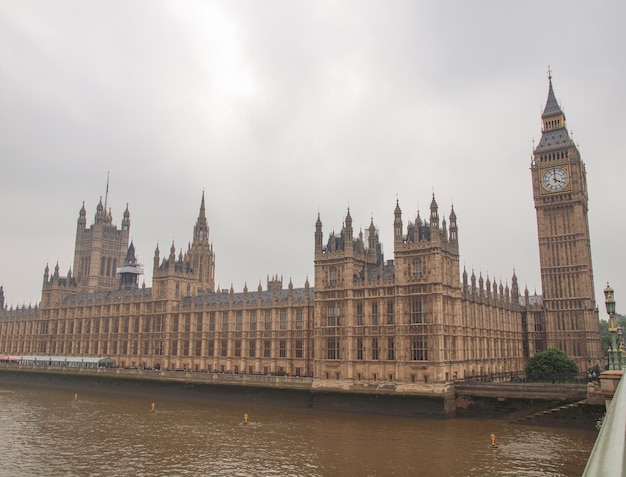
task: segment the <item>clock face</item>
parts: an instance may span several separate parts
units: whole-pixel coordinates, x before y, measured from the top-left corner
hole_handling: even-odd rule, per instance
[[[567,172],[565,169],[558,167],[554,167],[545,171],[542,178],[542,184],[544,189],[549,192],[557,192],[563,190],[567,185],[569,181],[569,177]]]

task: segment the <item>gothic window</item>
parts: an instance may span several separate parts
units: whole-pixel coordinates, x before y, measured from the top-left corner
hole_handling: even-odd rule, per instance
[[[235,357],[241,357],[241,340],[235,340],[234,344],[235,346],[235,348],[234,353]]]
[[[337,360],[340,359],[340,354],[339,337],[332,337],[327,339],[327,359]]]
[[[423,268],[423,263],[421,259],[418,258],[413,260],[411,267],[411,277],[414,278],[418,279],[419,278],[423,278],[424,271]]]
[[[209,331],[214,332],[216,328],[216,319],[215,312],[211,312],[209,318]]]
[[[427,323],[427,313],[426,298],[422,297],[416,297],[411,302],[411,324],[423,324]]]
[[[330,278],[330,285],[333,286],[337,285],[339,281],[339,272],[337,268],[335,267],[331,267],[329,272]]]
[[[250,340],[249,343],[249,357],[253,358],[256,357],[256,341],[254,340]]]
[[[178,355],[178,341],[176,340],[172,340],[171,345],[171,355],[174,356]]]
[[[280,330],[286,330],[287,328],[287,317],[286,310],[281,310],[280,313]]]
[[[390,300],[390,301],[387,302],[387,324],[393,324],[395,320],[394,317],[394,302]]]
[[[372,338],[372,360],[378,360],[379,356],[378,339],[379,338]]]
[[[428,360],[428,340],[426,335],[411,336],[410,350],[411,360],[416,361],[424,361]]]
[[[257,327],[256,313],[255,311],[251,311],[250,314],[250,331],[256,331]]]
[[[303,356],[303,340],[296,340],[295,343],[295,354],[296,358],[302,358]]]
[[[228,340],[224,339],[222,339],[221,342],[221,355],[222,357],[226,357],[228,353]]]
[[[389,339],[388,337],[388,360],[395,360],[395,343],[394,338],[390,337]]]
[[[363,358],[363,338],[357,338],[357,358],[358,360],[362,360]]]
[[[302,309],[298,309],[296,312],[296,329],[299,330],[303,329],[303,311]]]
[[[379,322],[378,311],[378,304],[377,302],[373,302],[371,306],[371,311],[372,325],[376,326]]]
[[[361,326],[364,324],[363,321],[363,304],[358,302],[357,307],[356,315],[357,323],[355,323],[359,326]]]
[[[269,358],[271,357],[271,341],[269,340],[264,340],[264,348],[263,353],[264,351],[264,357]]]
[[[286,356],[286,340],[282,339],[284,340],[279,340],[279,357],[281,358],[285,358]]]
[[[243,323],[243,318],[242,313],[241,311],[237,311],[236,314],[236,331],[242,331]]]
[[[266,310],[265,313],[265,330],[268,331],[272,329],[271,315],[271,311],[270,310]]]
[[[229,312],[225,311],[223,312],[222,313],[222,331],[224,332],[228,331],[229,327],[228,318],[228,313]]]
[[[327,326],[335,327],[340,325],[340,308],[339,304],[335,303],[328,304],[327,315]]]
[[[179,320],[178,315],[174,315],[172,318],[172,331],[174,332],[178,332],[179,330]]]
[[[208,349],[207,354],[209,357],[213,357],[215,353],[215,347],[214,340],[209,340],[208,345]]]
[[[195,356],[201,356],[202,342],[201,340],[195,340]]]

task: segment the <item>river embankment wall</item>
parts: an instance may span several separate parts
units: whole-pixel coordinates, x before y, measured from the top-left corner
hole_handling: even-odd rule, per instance
[[[97,392],[143,396],[153,401],[163,397],[178,399],[214,400],[316,409],[333,411],[444,418],[457,416],[488,417],[503,417],[555,406],[585,398],[585,386],[517,383],[456,383],[429,393],[427,389],[392,386],[388,384],[346,386],[340,384],[333,387],[326,382],[316,383],[313,378],[302,377],[193,372],[111,368],[87,368],[7,365],[0,367],[0,383],[6,383],[65,388],[72,393],[97,391]]]

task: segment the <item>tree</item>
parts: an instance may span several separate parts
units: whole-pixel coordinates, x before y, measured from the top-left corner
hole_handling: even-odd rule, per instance
[[[534,381],[552,381],[550,382],[571,380],[577,376],[579,372],[577,364],[563,351],[555,348],[551,348],[537,353],[530,359],[526,368],[526,374],[529,380]]]
[[[600,319],[599,322],[600,328],[600,332],[602,344],[603,355],[607,357],[607,351],[611,343],[611,340],[609,331],[609,324],[608,320]],[[615,326],[621,326],[622,330],[626,330],[626,316],[617,313],[613,316],[615,316]]]

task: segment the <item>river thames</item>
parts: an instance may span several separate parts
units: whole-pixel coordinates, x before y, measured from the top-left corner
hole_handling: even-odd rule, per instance
[[[501,420],[464,418],[444,420],[344,413],[294,407],[281,407],[265,402],[240,402],[236,399],[207,400],[170,395],[151,398],[147,396],[101,389],[81,390],[76,397],[72,390],[26,384],[0,383],[0,429],[3,447],[0,456],[0,476],[272,476],[580,476],[596,437],[596,431],[514,425]],[[496,433],[498,448],[491,448],[489,435]],[[249,414],[249,424],[243,424],[243,413]]]

